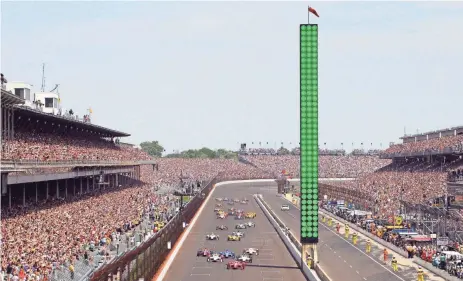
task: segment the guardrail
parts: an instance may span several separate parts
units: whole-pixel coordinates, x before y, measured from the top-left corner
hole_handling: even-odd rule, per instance
[[[129,166],[136,165],[153,164],[157,163],[153,160],[131,161],[119,161],[97,160],[49,160],[45,161],[32,159],[31,160],[23,159],[1,159],[1,166],[8,165],[16,167],[29,166],[35,166],[39,167],[48,166],[67,166],[90,165],[108,165]]]
[[[304,275],[308,280],[313,281],[323,280],[324,281],[331,281],[324,271],[320,268],[318,264],[314,264],[314,269],[317,274],[314,274],[308,266],[304,260],[304,263],[301,259],[302,244],[299,241],[290,231],[286,231],[287,227],[275,214],[270,207],[261,197],[261,195],[255,195],[254,197],[259,206],[272,224],[279,235],[282,239],[285,245],[294,259],[297,264],[301,269]]]
[[[405,250],[401,249],[394,245],[376,236],[375,236],[354,224],[351,223],[324,210],[320,209],[319,208],[319,212],[329,217],[331,217],[339,221],[344,224],[348,224],[350,228],[360,233],[379,244],[387,248],[388,248],[406,258],[408,258],[408,254]],[[439,276],[446,280],[453,281],[462,281],[458,277],[452,276],[446,272],[434,267],[433,265],[418,258],[414,257],[413,262],[418,265]]]

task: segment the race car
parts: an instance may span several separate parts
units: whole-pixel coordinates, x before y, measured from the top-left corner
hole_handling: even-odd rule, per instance
[[[247,227],[247,225],[245,224],[237,224],[236,226],[235,224],[235,229],[246,229]]]
[[[233,258],[233,260],[236,256],[235,253],[227,249],[227,250],[224,251],[219,253],[223,258]]]
[[[197,257],[201,256],[205,256],[203,257],[211,255],[213,252],[210,250],[206,248],[202,248],[204,249],[199,249],[197,252]]]
[[[217,215],[217,218],[220,219],[225,219],[227,216],[227,214],[223,213],[221,213]]]
[[[246,225],[244,226],[249,227],[255,227],[256,225],[254,222],[250,221],[244,224]]]
[[[241,239],[241,237],[234,235],[228,235],[227,240],[230,241],[240,241]]]
[[[228,230],[228,227],[224,225],[219,225],[221,226],[216,226],[216,230]]]
[[[227,263],[227,269],[239,269],[244,270],[246,265],[246,263],[244,262],[239,261],[235,260],[233,261],[231,261]]]
[[[238,231],[236,231],[232,233],[232,235],[237,236],[241,238],[245,236],[244,232]]]
[[[255,218],[256,217],[256,213],[252,212],[249,212],[245,214],[245,217],[248,218]]]
[[[223,211],[221,208],[217,207],[214,209],[214,212],[218,213]]]
[[[252,256],[251,256],[247,254],[243,254],[241,255],[236,259],[239,261],[250,263],[252,263]]]
[[[245,200],[241,201],[241,204],[248,204],[248,201],[243,201]]]
[[[219,202],[223,201],[224,200],[220,197],[216,198],[215,200]]]
[[[222,204],[221,203],[217,203],[216,205],[215,203],[215,207],[222,207]]]
[[[207,261],[210,262],[223,262],[223,256],[221,254],[217,253],[214,253],[212,254],[207,257]]]
[[[228,211],[228,215],[235,215],[236,213],[233,209],[232,211]]]
[[[237,198],[236,197],[233,201],[236,203],[240,202],[241,201]]]
[[[245,197],[241,200],[244,201],[248,202],[249,200]]]
[[[259,253],[259,250],[256,248],[247,248],[243,250],[243,254],[256,255],[260,254]]]
[[[240,220],[244,219],[244,216],[241,214],[236,214],[235,219]]]
[[[206,235],[206,240],[219,240],[219,235],[217,235],[213,233]]]
[[[230,200],[226,197],[222,200],[226,202],[227,201],[228,201]]]
[[[228,205],[234,205],[234,202],[232,201],[227,202]]]

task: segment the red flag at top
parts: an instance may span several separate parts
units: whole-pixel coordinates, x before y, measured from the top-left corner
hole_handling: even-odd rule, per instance
[[[318,17],[319,17],[319,15],[315,9],[309,6],[308,11]]]

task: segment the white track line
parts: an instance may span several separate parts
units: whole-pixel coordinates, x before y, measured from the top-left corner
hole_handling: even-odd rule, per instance
[[[201,215],[211,197],[214,192],[216,187],[213,187],[213,188],[205,200],[195,216],[188,226],[185,232],[185,235],[183,235],[178,243],[174,249],[172,254],[167,261],[167,262],[162,269],[156,281],[161,281],[164,279],[174,260],[181,249],[183,245],[194,226],[196,222]]]

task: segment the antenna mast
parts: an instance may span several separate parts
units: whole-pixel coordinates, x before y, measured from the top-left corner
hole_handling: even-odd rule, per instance
[[[43,63],[42,66],[42,79],[41,92],[45,92],[45,63]]]

